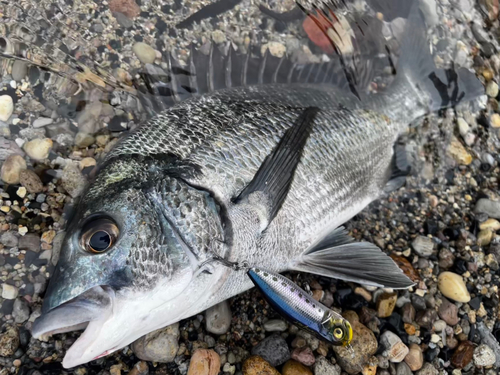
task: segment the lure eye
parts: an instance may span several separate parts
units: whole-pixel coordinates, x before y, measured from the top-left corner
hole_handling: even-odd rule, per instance
[[[343,329],[339,327],[338,327],[334,329],[333,334],[335,338],[340,340],[341,339],[343,338],[344,334]]]
[[[111,219],[105,218],[98,218],[100,219],[93,220],[85,224],[82,231],[81,240],[81,246],[87,251],[95,254],[104,252],[111,248],[117,240],[119,233],[118,227]]]

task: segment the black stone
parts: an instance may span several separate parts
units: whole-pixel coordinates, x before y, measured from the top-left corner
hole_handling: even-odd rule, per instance
[[[188,336],[188,340],[191,341],[196,341],[198,338],[198,332],[194,330],[190,332],[189,332]]]
[[[2,303],[0,310],[0,311],[3,315],[7,315],[11,314],[13,309],[13,305],[15,300],[11,300],[5,299]]]
[[[458,258],[457,258],[453,267],[453,270],[458,274],[464,274],[466,271],[467,273],[467,263],[464,259]]]
[[[474,310],[478,310],[480,307],[480,303],[481,305],[482,299],[479,297],[474,297],[474,298],[470,300],[469,304]]]
[[[429,349],[425,351],[424,356],[425,361],[428,362],[432,362],[438,355],[440,351],[438,347],[437,347],[433,349]]]

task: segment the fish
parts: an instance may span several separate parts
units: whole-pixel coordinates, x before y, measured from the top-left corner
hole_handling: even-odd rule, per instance
[[[59,259],[45,294],[41,314],[33,324],[32,333],[35,338],[80,329],[85,330],[67,351],[62,363],[65,368],[77,366],[117,351],[148,333],[199,313],[252,287],[252,282],[245,273],[212,261],[217,258],[256,265],[277,273],[293,270],[374,286],[401,289],[410,287],[414,284],[380,248],[368,242],[357,242],[339,227],[375,200],[403,186],[409,167],[399,140],[412,121],[430,112],[476,98],[484,93],[484,86],[468,69],[448,70],[437,68],[428,50],[424,17],[416,10],[410,13],[393,81],[387,89],[375,94],[353,89],[348,76],[333,75],[330,62],[298,66],[287,59],[274,59],[266,51],[254,67],[251,55],[235,55],[230,47],[226,55],[214,48],[203,60],[190,59],[188,71],[169,74],[169,90],[160,90],[162,74],[146,76],[150,84],[138,88],[146,104],[161,111],[121,139],[100,164],[94,180],[83,194],[73,217],[68,223]]]
[[[349,346],[353,337],[353,332],[352,327],[348,320],[343,317],[312,298],[309,294],[287,278],[279,274],[261,267],[252,267],[246,272],[252,281],[270,304],[276,310],[289,321],[313,333],[319,338],[324,340],[336,346]]]

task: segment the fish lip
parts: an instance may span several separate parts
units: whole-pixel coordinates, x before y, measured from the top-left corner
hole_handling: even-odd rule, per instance
[[[101,321],[103,317],[109,316],[113,309],[115,295],[113,289],[107,286],[97,286],[90,289],[61,305],[44,312],[34,321],[32,329],[32,336],[38,338],[45,336],[77,330],[83,328],[87,329],[89,324],[94,321]]]

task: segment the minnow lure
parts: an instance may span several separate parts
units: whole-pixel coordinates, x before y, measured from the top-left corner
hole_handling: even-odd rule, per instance
[[[309,294],[287,278],[277,273],[258,267],[253,267],[248,269],[247,273],[255,285],[262,293],[269,304],[288,320],[336,346],[349,346],[353,336],[351,324],[339,314],[335,312],[313,299]]]

